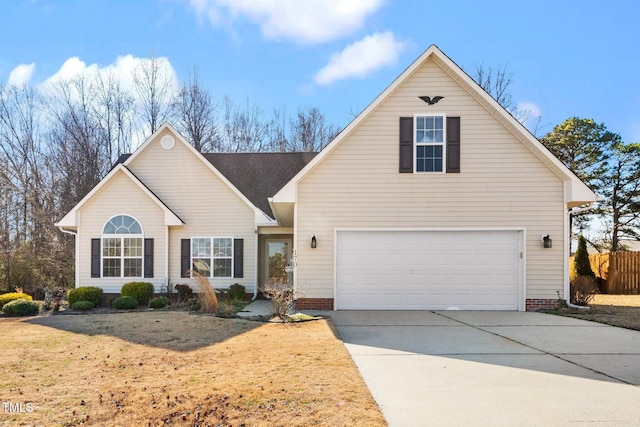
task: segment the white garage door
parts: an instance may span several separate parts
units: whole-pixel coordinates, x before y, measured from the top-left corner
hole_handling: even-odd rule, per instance
[[[522,231],[350,231],[342,230],[337,232],[336,257],[336,309],[424,310],[516,310],[521,309],[522,265]]]

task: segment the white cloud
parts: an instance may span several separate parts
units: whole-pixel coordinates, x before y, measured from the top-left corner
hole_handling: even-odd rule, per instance
[[[35,69],[35,62],[30,64],[21,64],[14,68],[9,75],[7,86],[11,86],[22,87],[26,86],[29,82]]]
[[[241,17],[245,18],[261,27],[263,35],[269,39],[288,39],[296,41],[311,43],[319,43],[334,40],[359,30],[363,25],[366,18],[382,6],[383,0],[225,0],[190,0],[190,4],[200,19],[205,19],[215,26],[231,27],[233,22]]]
[[[518,103],[517,108],[522,111],[533,117],[537,118],[542,116],[542,113],[540,108],[537,104],[527,101],[523,101]]]
[[[84,79],[89,83],[95,83],[101,79],[106,82],[110,78],[115,79],[123,90],[129,91],[132,95],[136,96],[134,81],[134,74],[150,58],[145,58],[135,57],[131,55],[118,56],[113,63],[102,67],[95,63],[88,65],[78,57],[72,57],[66,60],[60,68],[40,85],[40,89],[45,92],[55,91],[60,82],[68,82],[78,78]],[[164,57],[157,57],[156,59],[158,66],[159,74],[162,79],[166,76],[172,83],[174,90],[178,89],[178,78],[168,58]]]
[[[517,108],[515,113],[514,113],[517,119],[535,135],[539,131],[540,121],[543,115],[540,107],[536,104],[532,102],[528,101],[522,101],[517,104]]]
[[[344,50],[337,54],[333,55],[328,64],[319,71],[315,77],[315,82],[320,85],[328,85],[336,81],[354,77],[361,78],[365,77],[381,67],[394,65],[397,61],[400,53],[405,47],[404,43],[397,41],[392,32],[383,32],[370,35],[361,40],[348,45]]]

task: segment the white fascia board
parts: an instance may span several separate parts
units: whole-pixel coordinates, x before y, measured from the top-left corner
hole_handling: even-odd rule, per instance
[[[569,180],[565,181],[564,191],[565,195],[565,203],[569,209],[570,208],[587,204],[591,205],[599,200],[600,198],[580,180],[576,179],[577,180]]]
[[[439,65],[444,65],[467,90],[472,91],[483,100],[485,107],[489,107],[509,127],[520,134],[535,154],[546,161],[549,168],[559,175],[563,181],[570,180],[572,192],[564,195],[568,196],[567,203],[578,201],[578,197],[587,201],[597,201],[597,196],[561,162],[533,135],[454,62],[435,45],[432,45],[408,67],[372,102],[329,144],[285,185],[273,198],[274,202],[296,202],[296,184],[305,176],[354,130],[364,120],[402,84],[430,57],[436,58]]]
[[[528,129],[504,108],[490,95],[444,53],[438,50],[438,54],[435,55],[452,71],[484,100],[496,112],[519,133],[526,139],[529,144],[530,148],[535,149],[535,154],[547,161],[560,172],[562,179],[571,181],[571,191],[568,195],[565,190],[565,198],[569,197],[564,201],[568,204],[572,202],[581,201],[582,204],[586,202],[593,202],[597,200],[595,193],[590,189],[568,168],[539,141]]]
[[[136,185],[143,190],[147,196],[163,210],[165,218],[165,226],[179,226],[184,225],[184,222],[174,213],[170,210],[166,204],[162,201],[143,184],[128,168],[123,165],[118,165],[118,168],[122,170]]]
[[[296,181],[297,174],[269,200],[269,202],[273,211],[273,203],[288,203],[295,202],[296,189],[297,179]]]
[[[273,213],[278,225],[289,227],[293,226],[294,216],[294,208],[295,204],[293,201],[289,202],[282,202],[278,203],[274,202],[273,198],[269,198],[269,202]]]
[[[274,202],[295,202],[297,183],[307,174],[355,129],[385,100],[406,80],[407,80],[426,59],[433,54],[438,52],[443,55],[435,45],[432,45],[408,67],[379,95],[355,118],[319,153],[282,188],[273,198]]]
[[[118,165],[109,172],[109,173],[74,206],[59,222],[54,224],[60,228],[72,228],[77,227],[78,222],[77,217],[78,210],[102,188],[118,171],[122,170],[122,165]]]
[[[77,229],[77,225],[76,225],[78,222],[76,217],[75,216],[75,211],[72,216],[70,211],[59,222],[54,223],[54,227],[55,226],[61,229],[66,229],[74,231],[78,230]]]
[[[79,209],[91,199],[95,195],[112,179],[119,173],[123,173],[133,182],[157,205],[164,211],[165,226],[181,226],[185,223],[176,215],[154,194],[134,175],[122,164],[117,164],[98,184],[66,215],[55,225],[60,228],[77,229],[78,225],[77,217]]]
[[[255,210],[255,225],[258,226],[274,226],[278,224],[277,221],[271,218],[261,210],[257,208]]]

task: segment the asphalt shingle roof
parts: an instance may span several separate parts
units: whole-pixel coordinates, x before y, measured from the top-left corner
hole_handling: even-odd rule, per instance
[[[274,217],[268,202],[268,198],[274,195],[310,161],[316,156],[317,152],[299,152],[281,153],[266,152],[262,153],[203,153],[203,156],[243,194],[256,206],[272,218]],[[122,154],[113,167],[126,161],[130,154]]]
[[[273,218],[273,214],[269,205],[268,200],[288,182],[310,161],[316,156],[317,152],[272,153],[208,153],[203,156],[256,206],[268,215]]]

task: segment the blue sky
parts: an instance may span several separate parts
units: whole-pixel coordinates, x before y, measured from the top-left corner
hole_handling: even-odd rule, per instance
[[[609,130],[621,134],[625,142],[640,142],[640,2],[616,0],[607,2],[554,0],[507,3],[502,1],[280,0],[14,0],[3,3],[0,25],[0,84],[43,86],[56,78],[68,78],[78,73],[96,73],[106,69],[115,70],[122,80],[130,79],[130,69],[139,59],[153,56],[166,58],[166,67],[180,83],[196,66],[201,80],[219,98],[226,95],[241,103],[247,98],[260,105],[268,117],[273,108],[284,108],[291,115],[301,106],[318,106],[336,126],[343,127],[431,44],[435,44],[470,74],[481,62],[487,67],[506,66],[513,74],[512,99],[542,116],[540,136],[570,116],[588,117],[605,124]]]

